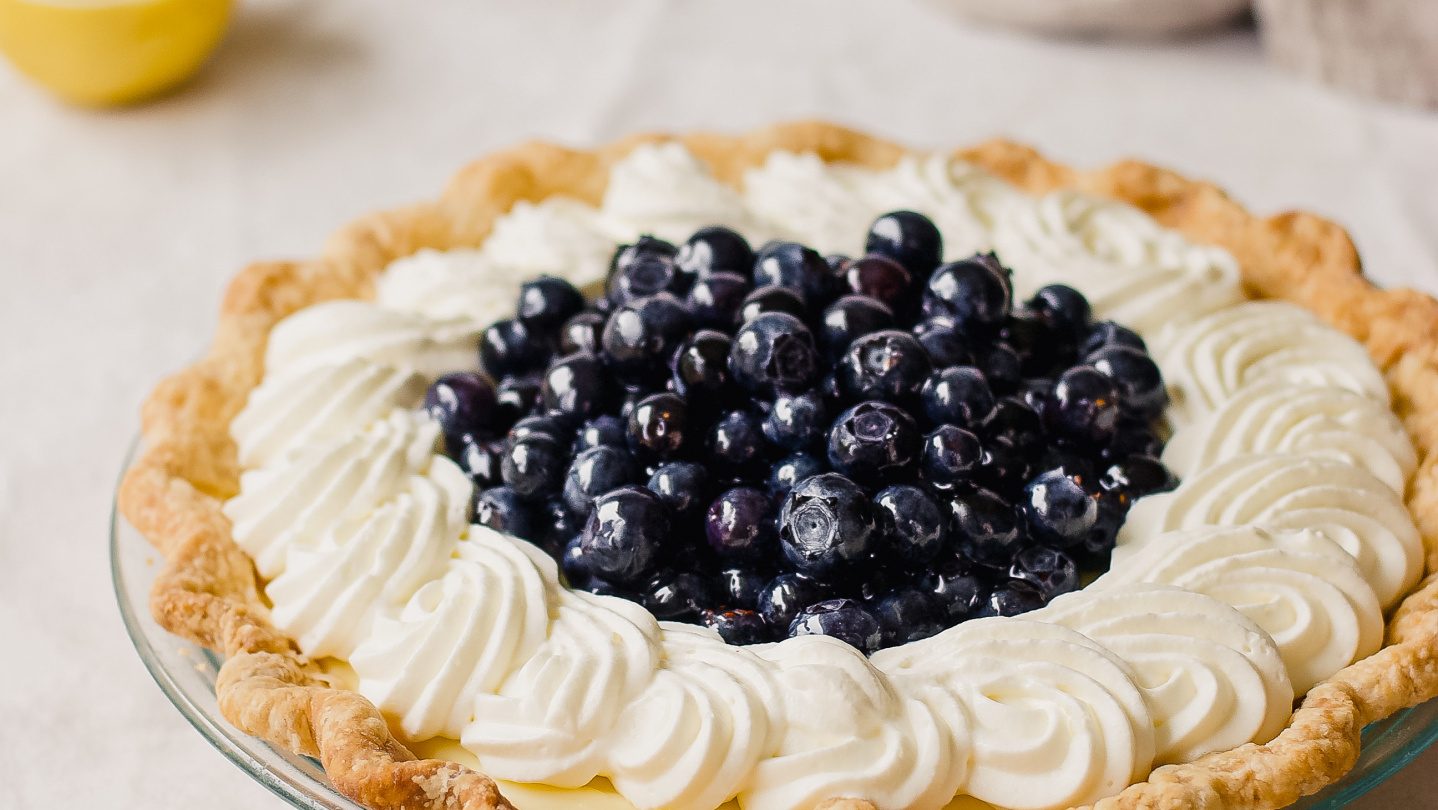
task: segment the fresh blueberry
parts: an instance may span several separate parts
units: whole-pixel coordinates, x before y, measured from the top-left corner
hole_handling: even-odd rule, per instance
[[[750,291],[750,284],[745,277],[733,272],[715,272],[699,278],[688,292],[686,301],[696,327],[729,330],[739,321],[739,313]]]
[[[780,544],[785,556],[799,573],[821,577],[832,575],[864,559],[872,551],[877,539],[877,520],[874,509],[862,488],[849,479],[836,473],[823,473],[799,482],[785,498],[779,517]]]
[[[845,268],[844,282],[849,292],[877,300],[895,312],[908,312],[911,308],[910,302],[913,295],[914,282],[910,272],[897,262],[882,255],[868,255],[852,261]]]
[[[953,366],[935,371],[925,381],[920,391],[920,400],[924,413],[932,424],[950,424],[969,429],[979,429],[994,411],[996,400],[986,378],[980,370],[971,366]]]
[[[1042,413],[1045,428],[1049,434],[1087,446],[1101,446],[1111,440],[1116,432],[1120,414],[1119,389],[1111,378],[1092,366],[1080,365],[1069,369],[1058,378]]]
[[[1086,297],[1071,287],[1061,284],[1054,284],[1041,287],[1026,304],[1026,308],[1048,323],[1071,346],[1089,334],[1092,327],[1092,308]]]
[[[519,437],[509,442],[501,461],[501,473],[503,481],[523,498],[536,499],[556,494],[561,488],[569,462],[564,446],[550,434],[534,432]]]
[[[504,450],[504,442],[499,440],[480,439],[470,434],[464,434],[458,437],[445,436],[445,442],[448,454],[477,488],[484,489],[498,485],[501,481],[501,460]]]
[[[904,410],[890,403],[877,401],[866,401],[848,409],[837,418],[831,429],[828,442],[828,458],[835,469],[859,480],[876,482],[908,472],[919,455],[921,437],[914,421]]]
[[[926,319],[915,324],[911,331],[928,354],[934,368],[940,369],[952,366],[973,365],[974,357],[967,342],[948,319],[940,317]]]
[[[582,534],[581,548],[586,568],[592,575],[620,583],[638,583],[652,572],[662,546],[670,531],[670,514],[664,502],[646,488],[627,486],[606,493],[596,498]]]
[[[518,319],[531,329],[542,333],[551,332],[584,308],[584,299],[582,293],[566,280],[551,276],[541,276],[523,284],[520,289],[517,311]]]
[[[870,653],[880,648],[882,637],[878,621],[855,600],[842,598],[827,600],[810,605],[800,611],[789,628],[790,637],[809,635],[827,635],[842,641],[865,653]]]
[[[785,287],[776,285],[760,286],[749,292],[740,304],[737,324],[745,324],[764,314],[771,313],[781,313],[791,315],[802,320],[808,317],[807,305],[798,291]]]
[[[830,422],[827,404],[819,392],[813,390],[798,394],[782,394],[776,398],[763,424],[763,431],[769,442],[781,449],[795,451],[813,448],[821,444],[826,437]]]
[[[490,374],[496,377],[523,373],[541,368],[549,356],[549,349],[541,335],[531,331],[522,321],[516,320],[499,320],[482,331],[479,343],[479,352],[482,367]]]
[[[1067,367],[1074,360],[1071,342],[1065,342],[1050,323],[1031,311],[1022,309],[1016,311],[1004,323],[999,332],[999,338],[1016,352],[1019,359],[1021,374],[1026,377],[1044,376],[1053,373],[1058,367]]]
[[[729,358],[732,342],[728,336],[720,332],[711,330],[700,330],[681,345],[674,358],[673,378],[674,388],[679,394],[690,397],[691,401],[702,406],[706,403],[714,404],[716,398],[720,400],[726,399],[730,393],[728,389],[732,380],[729,369]]]
[[[494,387],[488,377],[478,372],[457,372],[440,376],[427,390],[423,406],[428,415],[438,423],[445,435],[458,437],[466,434],[485,435],[495,432],[497,400]]]
[[[1040,474],[1026,485],[1020,506],[1031,534],[1039,541],[1060,548],[1068,548],[1082,542],[1095,525],[1098,509],[1096,500],[1077,480],[1062,469],[1053,469]]]
[[[882,330],[857,338],[837,361],[836,374],[844,395],[852,399],[881,399],[893,402],[906,402],[917,394],[932,370],[931,362],[927,353],[911,333],[899,330]]]
[[[1153,425],[1145,421],[1121,420],[1116,434],[1107,446],[1100,453],[1101,458],[1108,461],[1121,460],[1133,455],[1161,456],[1165,442],[1155,431]]]
[[[754,559],[765,555],[774,549],[776,536],[773,505],[767,493],[752,487],[736,487],[721,494],[710,506],[706,514],[705,531],[709,544],[723,559]]]
[[[979,439],[974,433],[953,425],[941,425],[924,437],[920,468],[920,475],[923,481],[936,490],[949,491],[966,482],[972,481],[979,473],[984,457],[984,450]]]
[[[537,533],[536,544],[557,560],[561,560],[566,545],[582,528],[583,519],[572,512],[562,498],[555,498],[547,501],[536,511]]]
[[[981,425],[981,433],[987,439],[1006,438],[1023,453],[1028,454],[1036,452],[1043,444],[1043,428],[1041,416],[1021,398],[1009,397],[1001,397],[996,402],[993,410]]]
[[[900,588],[889,592],[875,603],[872,612],[878,622],[882,636],[881,647],[891,647],[930,637],[942,631],[941,613],[933,596],[915,588]]]
[[[507,442],[511,443],[534,434],[541,434],[558,442],[569,434],[569,430],[564,420],[556,414],[527,416],[517,421],[509,430],[506,437]]]
[[[640,592],[641,602],[657,619],[665,621],[697,622],[702,611],[711,608],[714,604],[713,589],[710,580],[691,572],[661,571]]]
[[[543,376],[539,395],[541,404],[546,412],[563,414],[574,419],[587,419],[611,410],[617,399],[618,392],[612,377],[594,354],[581,353],[565,357],[552,363]]]
[[[645,297],[618,306],[606,323],[600,342],[607,361],[621,380],[632,383],[651,382],[665,371],[665,365],[686,335],[688,328],[688,317],[681,303],[667,292]]]
[[[834,285],[828,266],[819,253],[796,242],[776,241],[765,245],[756,253],[753,269],[753,279],[756,287],[774,285],[794,290],[809,304],[823,305],[831,298]]]
[[[757,611],[769,626],[780,633],[785,633],[803,608],[826,598],[828,594],[827,587],[815,580],[798,573],[783,573],[769,581],[760,591],[757,603]]]
[[[827,471],[827,465],[820,459],[808,453],[793,453],[781,459],[772,465],[768,483],[770,491],[773,495],[783,498],[801,480]]]
[[[502,379],[496,390],[496,401],[495,424],[498,429],[507,430],[527,415],[536,407],[542,380],[539,374],[531,373],[513,376]]]
[[[585,558],[582,546],[582,535],[577,534],[566,542],[560,554],[559,563],[560,569],[569,587],[581,588],[588,582],[591,576],[585,563]]]
[[[717,632],[726,643],[733,645],[745,645],[761,643],[770,640],[771,633],[767,625],[756,611],[745,609],[730,609],[721,611],[708,610],[704,612],[701,618],[703,624]]]
[[[1009,577],[1027,582],[1034,586],[1045,600],[1077,589],[1079,585],[1078,567],[1074,559],[1064,551],[1044,546],[1035,546],[1022,550],[1015,556],[1009,570]]]
[[[1168,396],[1159,368],[1146,353],[1130,347],[1110,346],[1091,353],[1086,360],[1096,369],[1114,381],[1118,388],[1120,409],[1125,416],[1147,420],[1159,416],[1168,403]]]
[[[817,338],[825,357],[832,361],[842,355],[854,340],[877,331],[890,328],[894,322],[894,315],[890,308],[871,297],[859,295],[846,295],[836,301],[823,311]]]
[[[729,606],[752,610],[757,608],[761,594],[772,577],[754,568],[741,566],[722,569],[718,573],[721,595],[721,602]]]
[[[940,266],[929,279],[924,298],[925,312],[931,316],[944,316],[953,319],[957,328],[966,335],[981,335],[998,328],[1009,315],[1012,307],[1012,288],[1009,271],[1000,264],[992,253]]]
[[[1096,563],[1100,569],[1108,569],[1109,558],[1115,546],[1118,532],[1126,520],[1126,507],[1112,498],[1099,498],[1098,516],[1094,526],[1084,539],[1081,546],[1070,551],[1075,553],[1082,551],[1091,563]]]
[[[900,264],[917,278],[927,278],[942,261],[943,246],[941,234],[932,221],[923,215],[912,211],[900,210],[881,215],[871,226],[866,240],[865,253],[884,255]]]
[[[672,244],[644,235],[634,244],[621,247],[614,257],[606,286],[607,298],[617,306],[662,292],[683,292],[679,270],[675,263],[676,250]]]
[[[625,421],[613,415],[602,415],[586,421],[577,432],[573,448],[576,454],[595,447],[606,446],[623,448],[627,446],[627,430]]]
[[[907,485],[892,485],[875,494],[874,500],[887,552],[905,564],[918,565],[933,559],[946,545],[948,516],[930,494],[918,487]]]
[[[708,447],[712,461],[729,473],[744,475],[754,474],[762,463],[767,450],[759,418],[746,411],[732,411],[720,416],[710,431]]]
[[[1098,351],[1103,348],[1121,346],[1132,348],[1147,353],[1147,346],[1141,337],[1130,329],[1111,321],[1103,321],[1094,325],[1080,347],[1080,354],[1085,357]]]
[[[1043,413],[1052,394],[1055,383],[1053,379],[1042,377],[1030,377],[1022,382],[1015,396],[1023,401],[1037,413]]]
[[[979,487],[966,487],[955,493],[949,502],[953,538],[964,557],[980,565],[991,568],[1006,569],[1019,549],[1026,545],[1027,536],[1013,505],[992,491]]]
[[[472,522],[500,532],[528,540],[537,539],[538,522],[535,516],[533,507],[512,488],[507,486],[500,486],[476,492],[472,506]]]
[[[682,517],[696,514],[708,500],[708,473],[702,465],[692,462],[675,461],[661,464],[650,477],[647,485],[669,508],[674,515]]]
[[[996,394],[1008,394],[1017,390],[1023,379],[1022,360],[1014,348],[1005,342],[995,341],[985,349],[974,351],[974,364],[982,370],[991,387]]]
[[[1032,476],[1032,468],[1029,456],[1019,449],[1008,436],[998,436],[984,441],[984,454],[979,471],[979,480],[982,485],[1001,493],[1017,493]]]
[[[754,254],[748,242],[737,232],[725,227],[713,226],[699,229],[679,248],[675,261],[682,272],[696,279],[701,279],[718,272],[737,273],[748,276],[754,263]]]
[[[746,323],[735,335],[729,355],[729,368],[734,380],[750,392],[769,398],[783,392],[800,392],[818,377],[819,363],[812,335],[799,319],[791,315],[775,312],[760,315]]]
[[[594,311],[583,311],[568,319],[559,329],[558,340],[559,351],[563,356],[581,352],[597,354],[601,351],[601,343],[602,333],[607,319],[605,315]]]
[[[957,555],[939,561],[919,579],[919,588],[931,596],[943,624],[951,626],[975,616],[988,597],[990,589],[983,579],[969,570],[969,566],[963,557]]]
[[[1022,580],[1009,580],[1008,582],[995,588],[977,615],[984,616],[1012,617],[1041,608],[1044,604],[1044,597],[1029,583]]]
[[[621,448],[602,446],[583,451],[574,457],[565,476],[562,492],[564,502],[571,512],[578,515],[586,515],[595,497],[634,481],[637,475],[636,465],[630,454]]]
[[[1133,455],[1108,467],[1099,480],[1100,489],[1116,498],[1126,508],[1136,500],[1151,494],[1169,491],[1177,486],[1177,481],[1169,469],[1157,458],[1146,455]]]
[[[661,393],[648,396],[639,401],[629,415],[627,429],[630,448],[643,459],[669,458],[684,448],[688,439],[689,423],[687,402],[683,397],[670,393]]]
[[[647,257],[658,256],[673,259],[677,254],[678,248],[671,243],[649,234],[643,234],[634,243],[620,245],[611,258],[610,269],[610,274],[625,269],[634,263]]]

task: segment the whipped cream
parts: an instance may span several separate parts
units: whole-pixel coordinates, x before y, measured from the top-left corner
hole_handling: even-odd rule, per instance
[[[290,316],[272,332],[265,379],[233,426],[244,472],[240,494],[225,505],[236,538],[266,578],[276,621],[310,654],[348,657],[364,693],[410,738],[455,737],[494,777],[576,787],[602,775],[638,807],[712,807],[734,796],[747,808],[798,808],[835,795],[867,798],[883,806],[938,808],[958,794],[1034,810],[1094,802],[1147,775],[1151,768],[1274,736],[1300,693],[1381,644],[1383,605],[1391,605],[1422,572],[1417,533],[1399,499],[1415,466],[1412,447],[1391,415],[1382,379],[1359,345],[1295,306],[1243,302],[1235,262],[1223,251],[1194,244],[1127,205],[1066,191],[1033,198],[972,166],[943,156],[907,157],[884,171],[826,164],[815,156],[776,153],[731,189],[676,143],[641,146],[614,167],[599,206],[561,197],[514,205],[479,250],[423,251],[394,263],[376,283],[376,301],[322,303]],[[705,224],[730,224],[754,240],[792,237],[825,251],[859,252],[869,222],[900,207],[926,212],[943,230],[949,259],[994,247],[1013,269],[1020,293],[1061,280],[1088,294],[1097,314],[1134,325],[1149,339],[1174,395],[1171,462],[1186,478],[1175,492],[1142,500],[1132,512],[1111,571],[1087,589],[1019,618],[970,621],[923,641],[865,656],[832,638],[809,637],[735,648],[705,628],[659,622],[636,603],[566,590],[550,557],[528,543],[464,522],[470,485],[437,450],[438,427],[414,410],[424,380],[473,365],[476,332],[510,313],[519,284],[540,273],[587,285],[602,281],[615,243],[649,231],[674,240]]]

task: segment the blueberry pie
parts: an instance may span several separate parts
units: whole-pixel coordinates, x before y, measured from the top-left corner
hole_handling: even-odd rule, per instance
[[[640,137],[591,153],[533,144],[473,163],[438,201],[375,215],[344,229],[318,260],[250,266],[230,286],[210,353],[157,388],[144,409],[145,450],[121,487],[122,510],[168,559],[151,602],[165,628],[227,656],[215,689],[228,720],[275,745],[320,758],[337,789],[370,808],[630,807],[861,808],[1276,808],[1325,786],[1352,766],[1363,725],[1436,694],[1437,584],[1420,585],[1437,539],[1438,302],[1408,291],[1373,289],[1343,231],[1308,214],[1255,219],[1214,188],[1138,162],[1079,172],[1002,141],[950,154],[922,154],[825,124],[801,123],[734,136]]]

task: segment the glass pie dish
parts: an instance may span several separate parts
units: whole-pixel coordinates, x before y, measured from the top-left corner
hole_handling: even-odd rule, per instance
[[[335,790],[317,760],[275,748],[234,728],[220,714],[214,687],[222,660],[217,654],[168,633],[153,620],[148,605],[149,592],[164,558],[112,508],[109,545],[113,585],[124,625],[145,667],[174,706],[207,741],[259,783],[296,808],[311,810],[365,810]],[[1364,729],[1362,754],[1352,771],[1338,783],[1292,806],[1301,810],[1339,810],[1392,776],[1438,740],[1438,699],[1397,713]]]

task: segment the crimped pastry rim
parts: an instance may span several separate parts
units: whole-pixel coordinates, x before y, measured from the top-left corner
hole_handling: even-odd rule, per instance
[[[151,610],[161,627],[227,656],[215,685],[221,711],[236,727],[294,752],[318,757],[339,792],[370,808],[510,808],[491,779],[452,762],[417,759],[392,736],[378,710],[357,693],[328,687],[322,674],[268,621],[254,566],[233,540],[220,506],[238,489],[239,469],[228,425],[260,380],[268,333],[280,319],[305,306],[332,298],[371,297],[374,280],[390,261],[423,248],[477,247],[514,202],[562,194],[597,203],[614,164],[640,143],[678,139],[728,183],[775,151],[815,152],[824,160],[887,168],[908,152],[903,147],[828,123],[796,121],[739,135],[633,136],[592,152],[533,142],[483,158],[460,170],[438,200],[367,216],[337,232],[317,260],[252,264],[235,277],[224,296],[215,339],[203,359],[159,383],[142,408],[143,452],[123,477],[120,510],[167,559],[151,593]],[[1390,385],[1394,409],[1414,441],[1421,461],[1405,499],[1424,539],[1427,576],[1392,614],[1383,649],[1312,688],[1278,738],[1155,769],[1146,780],[1091,806],[1097,810],[1208,808],[1254,810],[1284,806],[1337,780],[1357,761],[1362,727],[1438,694],[1438,530],[1438,300],[1410,290],[1379,290],[1363,277],[1357,253],[1343,228],[1308,213],[1254,217],[1214,186],[1135,160],[1084,173],[1049,161],[1025,146],[997,140],[953,153],[1033,193],[1067,187],[1129,202],[1197,241],[1224,246],[1238,259],[1247,289],[1259,297],[1292,300],[1364,343]],[[826,807],[872,808],[869,802],[835,798]]]

